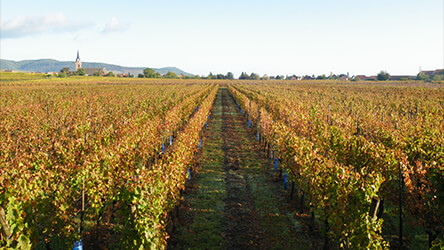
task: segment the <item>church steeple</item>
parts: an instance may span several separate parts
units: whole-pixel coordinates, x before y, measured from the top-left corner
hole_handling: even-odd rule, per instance
[[[75,67],[76,71],[80,68],[82,68],[82,66],[79,55],[79,50],[77,50],[77,56],[75,64]]]

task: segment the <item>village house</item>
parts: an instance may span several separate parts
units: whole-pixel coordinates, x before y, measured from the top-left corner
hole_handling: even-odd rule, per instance
[[[369,76],[361,75],[357,75],[353,78],[357,79],[356,78],[360,80],[367,81],[372,81],[376,80],[376,76]]]
[[[420,73],[424,73],[427,77],[430,77],[434,75],[439,75],[443,70],[444,72],[444,69],[435,69],[437,70],[421,71],[420,72]]]

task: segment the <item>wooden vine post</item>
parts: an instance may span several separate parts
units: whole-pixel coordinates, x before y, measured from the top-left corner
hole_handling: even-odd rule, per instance
[[[85,177],[83,177],[82,184],[82,200],[81,217],[80,233],[82,236],[83,232],[84,219],[85,207]]]
[[[402,236],[403,238],[403,229],[402,212],[402,194],[403,188],[402,169],[402,163],[399,163],[399,249],[402,249],[403,243]]]
[[[6,219],[6,215],[4,210],[2,206],[0,206],[0,221],[2,228],[2,230],[4,234],[7,239],[11,236],[10,228]]]

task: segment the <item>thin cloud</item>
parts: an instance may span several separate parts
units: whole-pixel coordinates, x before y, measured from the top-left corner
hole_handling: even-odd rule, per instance
[[[63,32],[70,32],[82,29],[90,25],[89,23],[81,23],[70,20],[62,13],[56,13],[44,16],[36,17],[28,17],[18,16],[10,20],[4,21],[1,22],[0,35],[2,39],[7,38],[18,38],[38,34],[49,33],[54,32],[58,33]]]
[[[112,17],[110,21],[108,22],[106,26],[102,32],[103,33],[122,32],[127,31],[125,30],[129,29],[130,24],[128,23],[123,23],[119,21],[117,17]]]

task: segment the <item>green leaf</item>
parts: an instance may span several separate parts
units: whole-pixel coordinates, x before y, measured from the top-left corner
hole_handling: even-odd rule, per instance
[[[18,247],[21,249],[31,249],[31,243],[28,237],[26,237],[23,233],[18,239]]]
[[[63,203],[64,204],[61,204],[60,208],[63,212],[67,210],[69,207],[67,204]]]

